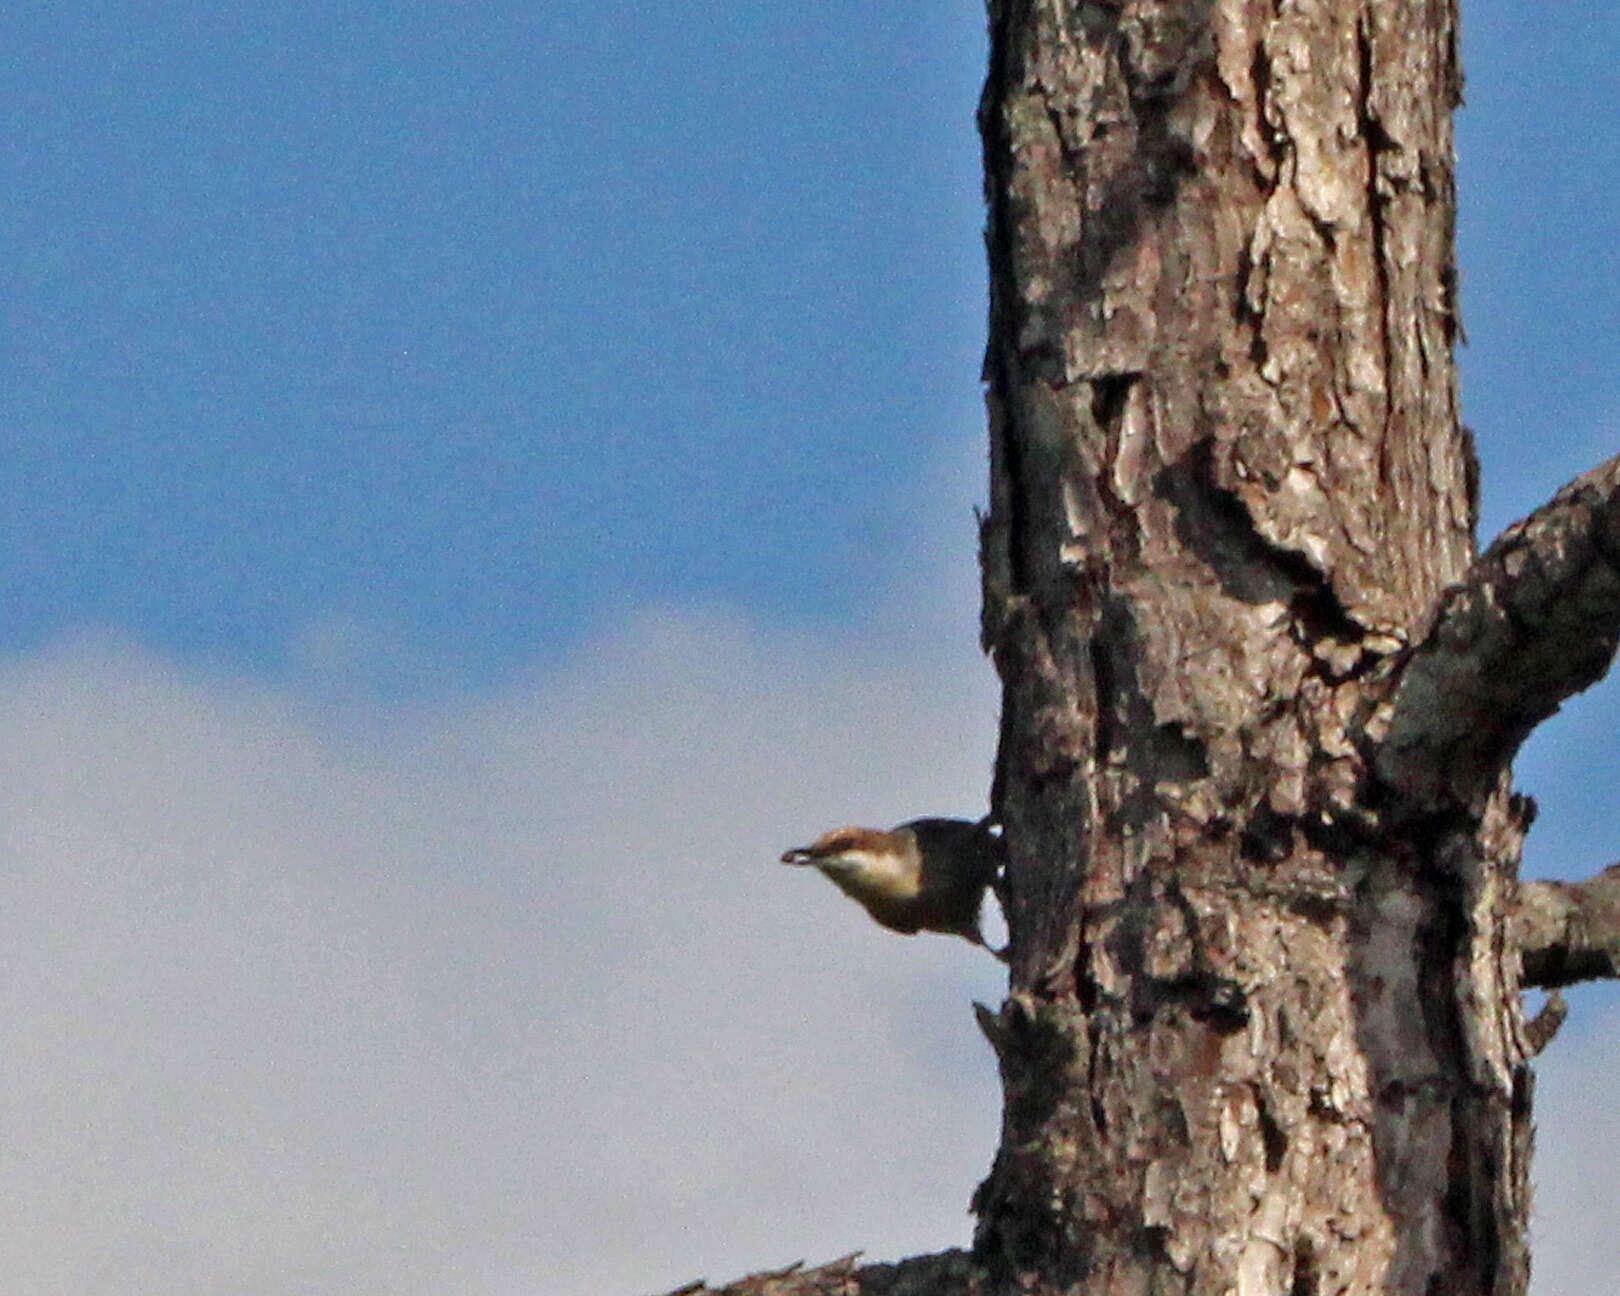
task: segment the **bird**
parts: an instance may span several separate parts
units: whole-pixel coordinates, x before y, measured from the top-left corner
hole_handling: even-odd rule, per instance
[[[786,865],[814,865],[885,928],[905,934],[930,931],[959,935],[1006,961],[1007,951],[994,949],[985,941],[979,921],[985,890],[997,885],[1002,858],[1001,839],[991,831],[988,819],[975,822],[946,818],[919,818],[886,830],[850,826],[832,829],[805,846],[791,848],[779,858]]]

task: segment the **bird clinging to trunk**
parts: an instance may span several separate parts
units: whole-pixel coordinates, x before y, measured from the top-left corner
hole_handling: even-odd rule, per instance
[[[927,931],[950,932],[989,949],[979,925],[985,889],[996,886],[1002,855],[1001,840],[989,830],[988,822],[924,817],[887,830],[843,826],[825,833],[808,845],[789,850],[781,856],[781,863],[816,866],[849,896],[858,901],[881,926],[906,934]],[[990,950],[1005,962],[1005,950]]]

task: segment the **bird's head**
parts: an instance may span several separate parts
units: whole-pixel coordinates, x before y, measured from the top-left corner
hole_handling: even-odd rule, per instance
[[[814,865],[826,871],[860,873],[882,868],[885,863],[898,857],[903,851],[893,832],[851,826],[836,828],[822,834],[809,844],[788,850],[780,857],[782,863],[796,865]]]

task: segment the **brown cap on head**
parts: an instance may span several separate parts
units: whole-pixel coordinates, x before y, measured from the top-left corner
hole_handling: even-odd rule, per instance
[[[856,849],[880,850],[888,845],[889,834],[879,830],[851,826],[833,829],[821,835],[808,845],[792,848],[779,858],[783,864],[814,864],[823,859]]]

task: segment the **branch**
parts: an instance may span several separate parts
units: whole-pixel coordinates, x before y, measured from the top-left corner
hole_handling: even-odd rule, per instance
[[[1510,921],[1511,936],[1521,949],[1523,965],[1522,984],[1529,987],[1554,988],[1591,980],[1620,978],[1620,862],[1582,883],[1545,881],[1520,882],[1518,899]]]
[[[1402,661],[1376,763],[1378,773],[1412,810],[1435,810],[1451,805],[1476,806],[1537,724],[1557,711],[1563,700],[1596,682],[1607,670],[1620,638],[1620,460],[1619,456],[1567,485],[1547,504],[1503,533],[1474,564],[1464,581],[1443,594],[1429,632]]]
[[[797,1263],[780,1270],[758,1273],[725,1287],[711,1288],[698,1281],[678,1289],[667,1296],[974,1296],[984,1290],[984,1276],[969,1254],[956,1249],[939,1253],[913,1257],[894,1263],[856,1264],[859,1252],[810,1270]]]

